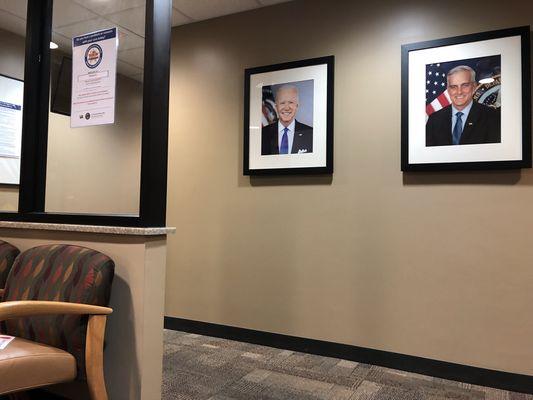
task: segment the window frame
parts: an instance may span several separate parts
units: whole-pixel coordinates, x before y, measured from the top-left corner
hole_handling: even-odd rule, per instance
[[[168,123],[171,19],[172,4],[170,0],[146,0],[146,9],[142,125],[139,214],[135,216],[115,214],[65,213],[45,212],[45,203],[50,79],[50,52],[49,45],[51,38],[53,0],[28,0],[26,36],[24,86],[24,99],[18,212],[0,212],[0,220],[27,222],[140,227],[166,226],[167,167],[168,155]]]

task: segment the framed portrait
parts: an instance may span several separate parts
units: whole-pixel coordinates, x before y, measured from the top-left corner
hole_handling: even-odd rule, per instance
[[[531,160],[530,42],[530,27],[514,28],[404,45],[402,47],[402,98],[401,155],[402,171],[531,168]]]
[[[324,57],[246,69],[244,88],[244,132],[243,175],[316,174],[331,174],[333,170],[333,90],[334,56]]]

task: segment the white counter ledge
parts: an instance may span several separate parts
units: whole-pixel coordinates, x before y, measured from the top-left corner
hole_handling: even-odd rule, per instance
[[[172,227],[148,227],[150,228],[141,227],[102,226],[82,225],[67,224],[49,223],[20,222],[6,221],[0,221],[0,228],[20,229],[39,230],[76,232],[99,233],[105,234],[128,235],[153,236],[171,234],[176,232],[176,228]]]

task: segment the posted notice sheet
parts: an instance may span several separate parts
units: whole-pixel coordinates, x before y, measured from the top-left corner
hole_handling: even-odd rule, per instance
[[[71,119],[71,128],[114,123],[115,115],[115,102],[116,70],[118,43],[117,27],[95,32],[72,38],[73,53]]]
[[[5,184],[19,184],[20,162],[21,149],[23,102],[24,83],[22,81],[4,76],[0,76],[0,183]]]
[[[22,121],[22,105],[3,101],[0,100],[0,157],[7,157],[20,158],[21,139]]]

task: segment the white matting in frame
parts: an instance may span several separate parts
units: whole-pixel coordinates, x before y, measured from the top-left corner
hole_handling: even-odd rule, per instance
[[[244,104],[249,110],[248,132],[249,136],[248,149],[249,160],[248,165],[250,171],[313,168],[328,168],[328,99],[328,77],[328,63],[317,63],[319,64],[274,70],[250,74],[249,93],[249,105]],[[301,111],[302,106],[312,107],[312,112],[307,113],[313,116],[311,126],[313,130],[312,145],[312,152],[281,154],[262,154],[262,129],[264,124],[263,101],[263,87],[267,86],[292,85],[297,85],[304,82],[312,82],[312,99],[302,97],[300,92],[300,106],[295,118],[296,121],[300,121],[298,112]]]
[[[484,161],[496,161],[519,160],[522,156],[522,149],[521,56],[521,43],[520,36],[509,37],[428,49],[413,52],[409,53],[409,140],[409,163],[438,163]],[[501,73],[502,77],[501,96],[502,100],[501,113],[501,143],[487,143],[475,145],[449,146],[440,146],[426,147],[425,123],[426,119],[425,89],[426,83],[426,65],[464,59],[488,56],[501,55]]]

